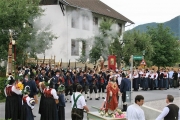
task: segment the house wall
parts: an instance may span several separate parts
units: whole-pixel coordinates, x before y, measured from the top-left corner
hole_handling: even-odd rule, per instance
[[[71,53],[71,41],[72,39],[77,40],[80,38],[81,39],[87,39],[92,38],[95,34],[96,31],[94,30],[93,21],[93,16],[99,17],[98,18],[98,26],[99,26],[102,16],[103,15],[94,14],[87,10],[78,10],[78,12],[77,13],[77,9],[71,7],[67,7],[67,9],[65,12],[65,16],[63,16],[63,14],[61,10],[59,5],[48,5],[44,6],[40,6],[44,9],[45,9],[44,14],[40,19],[43,25],[46,26],[50,24],[52,32],[59,38],[55,40],[54,40],[52,44],[52,48],[48,50],[45,51],[45,54],[46,58],[50,58],[55,55],[57,57],[55,58],[57,62],[61,60],[61,58],[63,62],[68,62],[69,60],[72,62],[76,62],[74,61],[80,57],[78,56],[72,56]],[[79,19],[79,24],[78,28],[72,28],[71,23],[72,17],[77,17],[75,16],[79,15],[77,19]],[[89,30],[84,30],[83,27],[83,15],[88,16],[89,20],[90,21],[85,24],[89,24]],[[79,41],[79,55],[81,54],[82,50],[82,43],[83,42]],[[122,31],[123,33],[124,29],[125,22],[118,20],[117,21],[118,23],[122,23]],[[41,54],[42,55],[38,55],[39,58],[43,58],[43,55]]]

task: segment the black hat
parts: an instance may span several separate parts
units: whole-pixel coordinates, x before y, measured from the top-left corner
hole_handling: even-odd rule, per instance
[[[122,77],[126,77],[125,73],[122,73]]]
[[[42,67],[41,71],[44,70],[46,69],[43,67]]]
[[[102,74],[102,71],[100,71],[99,74]]]
[[[65,87],[62,83],[60,86],[59,84],[58,91],[61,92],[65,90]]]
[[[23,89],[22,93],[25,94],[30,94],[30,90],[31,91],[29,86],[27,86]]]
[[[94,73],[92,72],[94,71],[90,70],[89,74]]]
[[[9,76],[6,81],[5,85],[9,85],[8,84],[12,85],[15,81],[15,80],[12,75],[9,75]]]
[[[60,70],[56,70],[55,73],[60,72]]]

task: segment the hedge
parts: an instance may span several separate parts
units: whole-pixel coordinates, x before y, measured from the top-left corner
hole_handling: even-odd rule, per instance
[[[1,90],[0,96],[0,100],[6,99],[5,98],[4,92],[5,84],[5,80],[8,78],[4,77],[0,77],[0,92]]]

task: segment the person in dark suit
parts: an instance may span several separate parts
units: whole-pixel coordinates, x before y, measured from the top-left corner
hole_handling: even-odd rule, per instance
[[[37,97],[37,93],[38,93],[36,85],[34,78],[34,76],[31,76],[31,78],[28,78],[28,74],[26,75],[25,76],[25,80],[23,81],[24,87],[29,86],[30,88],[30,92],[29,96],[30,98],[34,98],[36,103],[38,102]],[[35,114],[34,117],[36,117]]]
[[[56,92],[60,84],[59,78],[60,76],[60,71],[58,70],[57,69],[55,73],[57,74],[52,78],[54,78],[53,81],[55,85],[54,85]]]
[[[162,120],[164,117],[164,120],[180,120],[180,110],[178,106],[173,103],[174,97],[171,95],[167,95],[166,102],[168,105],[164,108],[162,112],[156,119],[157,120]]]
[[[123,72],[122,74],[122,79],[120,87],[120,91],[122,94],[123,107],[122,111],[126,111],[127,109],[126,96],[126,91],[130,91],[131,89],[131,83],[130,79],[126,78],[125,74]]]

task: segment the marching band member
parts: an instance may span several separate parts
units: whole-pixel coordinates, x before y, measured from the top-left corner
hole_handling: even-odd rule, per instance
[[[79,83],[81,84],[83,88],[83,92],[85,93],[85,101],[87,101],[87,98],[88,88],[89,90],[88,85],[89,84],[86,76],[84,73],[82,81]]]
[[[103,75],[101,74],[103,73],[100,73],[98,81],[99,89],[99,99],[100,97],[100,92],[102,96],[102,99],[105,99],[105,93],[104,95],[105,89],[105,85],[106,81]],[[101,91],[102,91],[102,92],[101,93]]]
[[[76,72],[74,72],[72,77],[73,83],[73,92],[76,92],[77,84],[78,86],[79,82],[78,77]]]
[[[95,74],[92,73],[94,72],[90,73],[89,77],[90,76],[92,77],[90,78],[89,79],[90,94],[90,99],[88,100],[92,100],[92,93],[94,89],[95,95],[95,100],[99,100],[97,93],[98,83],[97,75]]]
[[[68,97],[69,94],[70,93],[70,96],[69,97],[71,97],[72,94],[73,93],[73,81],[70,74],[70,71],[67,71],[67,73],[66,73],[66,78],[65,78],[65,96],[66,96],[66,102],[68,99],[67,97]],[[69,98],[69,99],[71,99]],[[70,102],[71,102],[71,101]]]
[[[53,79],[54,83],[54,87],[57,92],[57,90],[60,84],[59,78],[60,76],[60,71],[58,70],[57,69],[55,73],[56,75],[54,77],[54,81]]]

